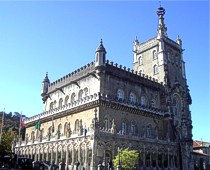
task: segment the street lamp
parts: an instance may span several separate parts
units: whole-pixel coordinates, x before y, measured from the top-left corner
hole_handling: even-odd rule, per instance
[[[118,164],[120,168],[120,162],[121,164],[120,159],[120,148],[118,146],[118,158],[119,156]]]

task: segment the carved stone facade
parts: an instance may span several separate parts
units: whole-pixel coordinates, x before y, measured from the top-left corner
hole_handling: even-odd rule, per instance
[[[140,157],[136,166],[140,169],[174,169],[193,170],[193,160],[191,156],[192,150],[192,128],[191,115],[189,108],[191,101],[189,90],[187,85],[182,54],[182,46],[180,38],[175,41],[168,39],[164,22],[165,10],[161,7],[157,10],[159,24],[157,37],[140,44],[137,39],[134,42],[134,66],[133,70],[106,60],[106,51],[101,40],[95,55],[95,61],[51,83],[49,82],[48,73],[43,81],[42,97],[44,104],[44,112],[25,120],[26,132],[25,140],[15,146],[15,152],[21,155],[38,160],[46,160],[57,163],[62,161],[66,163],[66,168],[73,169],[78,160],[80,163],[80,168],[91,169],[97,169],[100,164],[107,166],[108,161],[114,158],[117,153],[117,148],[126,148],[138,150]],[[34,126],[38,120],[42,120],[40,129],[35,129]]]

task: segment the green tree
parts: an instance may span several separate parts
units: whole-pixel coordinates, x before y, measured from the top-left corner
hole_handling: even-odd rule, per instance
[[[15,111],[13,115],[12,112],[7,113],[5,112],[4,111],[3,128],[2,125],[3,112],[0,112],[0,128],[2,128],[2,134],[0,134],[2,138],[1,137],[0,152],[3,153],[11,152],[11,148],[12,142],[14,138],[15,135],[17,140],[18,138],[20,123],[21,114]],[[25,138],[25,127],[22,127],[20,133],[21,131],[20,138],[21,136],[23,141]],[[22,119],[28,118],[24,115],[22,115]]]
[[[137,162],[139,155],[138,151],[136,150],[129,150],[128,148],[123,150],[121,149],[120,151],[115,157],[113,161],[115,167],[117,167],[117,166],[119,163],[120,160],[120,164],[123,169],[129,169],[127,170],[134,169],[135,166]]]
[[[12,129],[11,127],[7,132],[3,132],[2,137],[1,146],[0,151],[3,152],[11,152],[12,142],[14,138],[15,134],[15,133]]]

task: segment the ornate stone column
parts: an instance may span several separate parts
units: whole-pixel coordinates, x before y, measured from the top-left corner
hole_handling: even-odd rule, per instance
[[[168,149],[167,157],[168,161],[167,159],[168,163],[167,169],[168,168],[170,167],[170,160],[169,151],[169,147]]]
[[[72,161],[71,165],[72,163],[72,167],[74,170],[74,164],[75,163],[74,160],[75,162],[74,158],[75,160],[74,155],[75,153],[73,152],[75,152],[73,147],[72,149]]]
[[[143,167],[145,167],[145,145],[143,145]]]
[[[85,160],[84,165],[85,169],[88,169],[88,149],[86,145],[85,149],[84,154],[85,152],[84,158]]]
[[[80,167],[81,165],[81,146],[79,146],[78,151],[78,159],[80,163]]]
[[[32,159],[34,156],[34,160],[37,161],[36,153],[36,149],[34,147],[32,153]]]
[[[58,145],[56,145],[56,150],[55,163],[58,164]]]
[[[98,169],[97,168],[97,164],[96,166],[95,160],[97,153],[95,148],[97,147],[93,147],[92,150],[92,155],[91,166],[90,164],[91,168],[89,169],[94,170]]]
[[[66,147],[66,165],[65,169],[67,170],[68,168],[69,158],[68,154],[69,156],[69,152],[68,145]]]
[[[37,158],[38,156],[37,160],[40,161],[40,147],[38,150]]]
[[[152,166],[152,153],[150,153],[150,169]]]
[[[173,153],[172,162],[172,168],[175,168],[175,163],[174,159],[174,155]]]
[[[50,161],[52,165],[53,162],[53,146],[51,149],[51,160]]]
[[[165,168],[164,165],[165,154],[162,154],[162,168]]]
[[[61,148],[61,163],[63,160],[63,145]]]
[[[159,168],[158,161],[158,151],[156,154],[156,167]]]
[[[145,152],[142,152],[142,161],[143,165],[141,166],[145,167]]]
[[[82,150],[82,154],[83,162],[83,169],[84,169],[86,165],[85,163],[86,161],[85,160],[85,156],[86,152],[85,154],[85,148],[83,146]]]
[[[46,160],[49,161],[49,145],[47,145]]]

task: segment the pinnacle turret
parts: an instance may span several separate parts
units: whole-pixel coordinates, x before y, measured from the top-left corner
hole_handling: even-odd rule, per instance
[[[46,96],[47,96],[48,91],[48,87],[50,83],[48,76],[48,72],[47,72],[45,77],[43,81],[42,82],[42,90],[41,94],[43,102],[45,102],[47,98]]]
[[[182,46],[182,41],[179,36],[178,34],[176,41],[176,43],[180,45],[181,48]]]
[[[103,64],[105,64],[106,56],[106,49],[104,48],[102,38],[101,40],[97,49],[96,48],[95,57],[95,66],[105,65]]]
[[[102,38],[97,49],[96,48],[96,52],[105,52],[106,54],[106,51],[103,45],[103,43]]]
[[[157,31],[158,35],[158,38],[163,38],[165,35],[167,38],[167,28],[164,23],[164,19],[165,9],[163,7],[159,7],[157,11],[158,19],[158,27]]]

